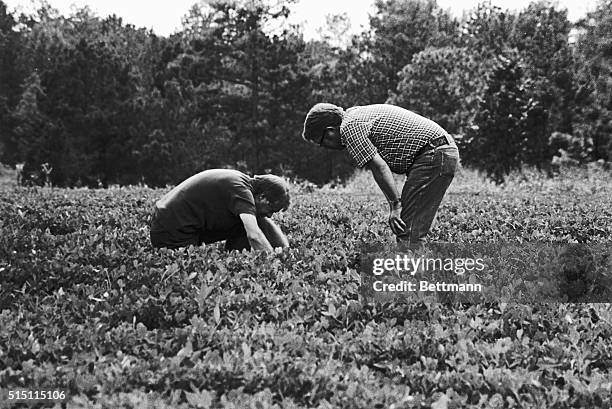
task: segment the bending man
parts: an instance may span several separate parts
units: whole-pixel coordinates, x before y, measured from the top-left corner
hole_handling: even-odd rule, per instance
[[[435,122],[400,107],[384,104],[358,106],[345,110],[333,104],[321,103],[313,106],[306,116],[302,136],[306,140],[326,148],[339,150],[346,149],[356,166],[370,169],[376,182],[389,203],[389,225],[399,240],[418,247],[428,233],[442,199],[454,176],[458,166],[459,156],[457,147],[451,136]],[[397,191],[392,172],[407,176],[401,195]]]
[[[212,169],[198,173],[185,180],[156,202],[151,226],[150,237],[153,247],[161,247],[174,248],[211,243],[226,240],[226,250],[256,249],[271,252],[275,248],[288,247],[288,240],[281,230],[270,218],[273,213],[287,209],[289,205],[289,196],[288,187],[284,180],[275,175],[259,175],[252,178],[236,170],[222,169]]]

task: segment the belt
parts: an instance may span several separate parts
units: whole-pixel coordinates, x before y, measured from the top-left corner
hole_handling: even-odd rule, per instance
[[[452,140],[450,136],[447,136],[449,137],[443,135],[432,139],[418,151],[415,155],[415,157],[441,146],[448,145],[449,145]]]

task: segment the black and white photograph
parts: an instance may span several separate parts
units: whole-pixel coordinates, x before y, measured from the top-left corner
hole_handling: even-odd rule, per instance
[[[413,409],[612,408],[612,0],[172,0],[0,0],[0,408],[109,409]]]

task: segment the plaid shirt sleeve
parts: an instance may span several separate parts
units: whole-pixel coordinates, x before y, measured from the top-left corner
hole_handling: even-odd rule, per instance
[[[352,121],[341,128],[341,136],[349,154],[355,163],[357,167],[361,168],[373,158],[377,154],[377,149],[373,144],[369,138],[370,131],[373,125],[373,121],[364,122],[358,121]]]

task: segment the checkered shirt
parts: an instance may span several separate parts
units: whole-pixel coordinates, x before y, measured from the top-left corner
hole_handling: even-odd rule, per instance
[[[386,104],[374,104],[376,105],[358,106],[347,109],[340,127],[341,140],[357,167],[362,167],[374,157],[377,152],[388,165],[392,172],[399,174],[406,174],[414,160],[416,153],[431,140],[440,136],[447,135],[446,131],[436,123],[415,113],[400,107]]]

